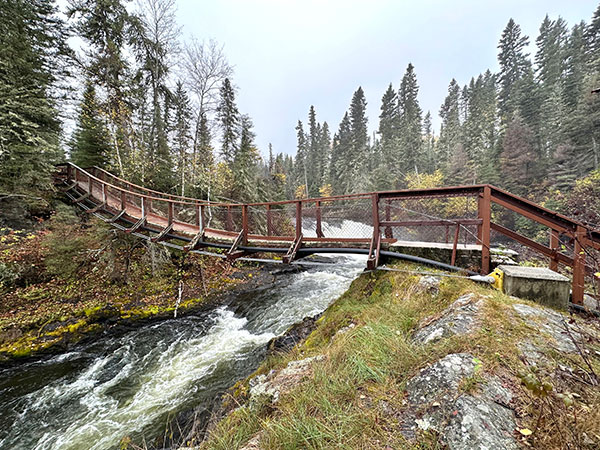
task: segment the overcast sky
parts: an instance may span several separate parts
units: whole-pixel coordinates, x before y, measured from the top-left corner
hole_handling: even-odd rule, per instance
[[[485,69],[497,70],[497,45],[501,32],[511,16],[534,43],[541,22],[547,12],[551,18],[562,16],[571,26],[583,19],[588,23],[598,4],[597,0],[509,0],[493,1],[471,0],[436,1],[428,0],[395,1],[378,0],[364,1],[342,0],[224,0],[216,1],[178,0],[178,16],[185,38],[192,34],[201,39],[213,38],[223,44],[230,63],[235,66],[234,81],[238,88],[238,107],[253,118],[259,147],[264,155],[270,141],[276,152],[295,153],[295,126],[298,119],[305,122],[309,106],[314,104],[319,121],[327,120],[333,134],[349,105],[352,94],[359,85],[365,90],[371,131],[376,129],[381,98],[390,81],[397,90],[408,62],[414,63],[420,88],[419,101],[424,112],[431,110],[437,129],[439,125],[438,110],[445,96],[449,81],[454,77],[462,85]]]

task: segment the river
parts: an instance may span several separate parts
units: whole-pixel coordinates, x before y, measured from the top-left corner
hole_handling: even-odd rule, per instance
[[[229,304],[207,314],[166,320],[133,330],[119,336],[104,336],[69,353],[29,362],[0,371],[0,449],[43,449],[96,450],[117,448],[121,438],[128,436],[135,442],[152,442],[164,435],[168,423],[180,412],[195,408],[208,412],[218,396],[238,380],[252,373],[264,358],[266,344],[274,337],[282,334],[293,324],[321,312],[336,298],[342,294],[365,266],[365,259],[357,256],[335,256],[336,265],[331,267],[314,267],[304,271],[283,276],[270,288],[238,296]]]

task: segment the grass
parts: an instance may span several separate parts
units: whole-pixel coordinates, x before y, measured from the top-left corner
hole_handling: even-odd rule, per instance
[[[587,428],[589,434],[600,440],[599,421],[600,398],[596,391],[578,383],[579,397],[570,408],[554,394],[544,398],[537,397],[519,382],[518,374],[527,369],[519,355],[517,343],[532,336],[536,324],[527,325],[516,317],[510,304],[516,301],[490,288],[461,279],[442,279],[439,295],[433,296],[417,289],[418,277],[402,273],[378,272],[363,275],[353,282],[351,288],[326,311],[307,340],[286,354],[271,356],[259,369],[257,374],[284,367],[288,362],[319,354],[325,355],[325,360],[315,365],[312,377],[285,395],[273,406],[244,404],[243,399],[247,391],[243,381],[228,400],[242,405],[221,421],[202,445],[203,449],[233,449],[241,447],[259,433],[261,449],[397,448],[408,449],[441,448],[435,433],[423,433],[415,443],[405,440],[401,434],[405,387],[408,380],[418,373],[420,369],[450,353],[470,352],[478,359],[475,374],[463,381],[459,391],[471,393],[478,391],[486,373],[494,373],[513,384],[519,426],[535,429],[533,436],[520,438],[537,448],[564,448],[565,441],[575,449],[581,442],[571,433],[557,431],[569,427],[577,429]],[[460,295],[469,292],[486,298],[481,327],[469,336],[452,337],[427,346],[412,343],[411,334],[420,322],[441,312]],[[551,359],[549,367],[539,368],[540,373],[552,375],[557,367]],[[351,323],[356,325],[344,333],[336,335],[337,331]],[[573,391],[575,387],[567,384],[560,391]],[[537,425],[540,407],[545,415]],[[557,411],[561,412],[554,419],[548,416]]]

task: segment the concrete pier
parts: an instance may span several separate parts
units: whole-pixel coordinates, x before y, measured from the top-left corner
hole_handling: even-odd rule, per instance
[[[529,267],[506,265],[501,265],[497,268],[503,272],[502,290],[509,295],[529,299],[541,304],[555,308],[565,310],[568,306],[570,290],[570,280],[564,276],[547,268],[535,267]]]

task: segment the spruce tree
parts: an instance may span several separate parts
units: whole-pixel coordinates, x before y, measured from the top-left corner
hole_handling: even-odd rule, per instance
[[[500,116],[504,124],[510,122],[513,114],[518,106],[518,97],[515,93],[516,83],[525,76],[531,66],[526,52],[526,48],[529,42],[528,37],[521,34],[521,27],[511,18],[508,23],[503,32],[498,47],[500,50],[498,56],[500,66],[499,81],[499,104]]]
[[[600,72],[600,4],[599,4],[594,14],[590,23],[585,30],[585,35],[587,62],[590,69],[597,72]]]
[[[125,1],[119,0],[71,0],[67,15],[73,21],[75,31],[86,43],[88,47],[85,53],[87,62],[85,69],[89,77],[103,92],[100,108],[109,124],[112,148],[108,168],[115,169],[122,176],[131,175],[132,139],[130,100],[128,85],[131,75],[124,53],[126,45],[130,37],[129,32],[132,19],[126,8]]]
[[[507,189],[516,194],[521,194],[528,193],[534,181],[536,157],[534,145],[534,134],[524,121],[517,115],[508,125],[503,139],[501,161],[504,174],[511,174],[503,179],[502,185]],[[542,187],[540,183],[541,180],[537,179],[537,188]]]
[[[432,173],[438,168],[436,159],[435,150],[435,138],[432,123],[432,119],[430,111],[428,111],[425,116],[423,120],[423,152],[424,170],[428,173]]]
[[[537,79],[542,86],[551,90],[560,81],[564,68],[565,53],[564,53],[567,36],[566,22],[560,17],[555,21],[550,20],[547,14],[540,27],[540,33],[536,40],[537,50],[535,57],[536,73]]]
[[[240,119],[240,115],[237,107],[235,103],[235,92],[229,78],[226,78],[220,90],[220,101],[217,110],[217,117],[220,125],[222,140],[221,155],[226,163],[231,164],[237,151],[238,146]]]
[[[294,177],[296,182],[295,191],[299,195],[303,197],[309,197],[308,184],[308,170],[307,166],[308,162],[308,154],[309,150],[307,141],[307,137],[304,131],[302,122],[299,119],[296,127],[297,137],[297,148],[295,164],[294,163],[295,175]]]
[[[327,184],[327,176],[329,168],[331,153],[331,137],[328,122],[323,122],[320,131],[318,143],[318,150],[317,157],[319,169],[319,189],[325,184]]]
[[[584,78],[586,72],[585,43],[584,37],[585,23],[581,22],[573,27],[569,36],[565,51],[565,72],[562,91],[563,95],[563,103],[570,113],[575,109],[579,100],[582,95],[582,90]]]
[[[399,120],[398,131],[399,147],[396,162],[397,171],[401,175],[414,171],[422,170],[424,165],[422,151],[422,138],[421,134],[422,126],[422,112],[417,99],[419,89],[413,64],[409,63],[400,85],[398,96]]]
[[[190,102],[188,95],[180,79],[177,83],[173,96],[174,110],[174,132],[172,149],[177,161],[177,165],[176,169],[180,195],[185,196],[186,194],[187,181],[189,170],[189,159],[192,139],[190,125],[192,116]]]
[[[107,164],[111,149],[108,132],[99,110],[95,88],[90,80],[86,80],[85,86],[83,94],[83,99],[80,104],[76,127],[70,140],[71,160],[77,165],[85,168],[95,166],[104,168]]]
[[[253,125],[251,119],[246,115],[240,116],[240,142],[232,163],[233,181],[233,191],[230,196],[240,202],[249,202],[256,201],[260,196],[257,173],[258,151],[255,146],[254,141],[255,135],[252,129]]]
[[[348,112],[346,112],[333,139],[329,175],[329,184],[332,185],[334,194],[342,194],[347,193],[345,184],[343,178],[350,157],[352,144],[352,136],[351,121]]]
[[[340,181],[344,192],[349,193],[358,192],[362,190],[366,187],[368,175],[364,169],[369,158],[368,125],[366,114],[366,107],[367,103],[362,87],[359,87],[353,95],[349,110],[350,128],[350,136],[351,144],[346,155],[346,159],[341,171],[341,177]]]
[[[318,196],[318,190],[321,184],[321,156],[319,155],[320,149],[319,145],[321,130],[320,125],[317,121],[315,108],[311,105],[308,118],[308,136],[306,160],[306,166],[308,186],[308,193],[309,197],[313,197]]]
[[[389,167],[394,163],[393,159],[395,151],[398,146],[398,128],[399,124],[398,109],[398,99],[397,94],[390,83],[382,98],[382,101],[380,109],[378,134],[380,138],[380,154],[381,160],[379,161],[380,165]]]
[[[57,118],[56,102],[51,96],[58,76],[61,62],[68,53],[66,45],[66,33],[64,23],[57,17],[54,2],[42,0],[0,0],[0,117],[0,190],[12,193],[32,193],[36,196],[51,191],[52,164],[60,161],[64,157],[59,147],[60,124]]]
[[[442,120],[441,129],[436,152],[439,163],[441,167],[445,167],[451,159],[454,152],[461,142],[460,104],[460,88],[455,79],[452,79],[448,88],[448,93],[440,109],[439,114]]]

